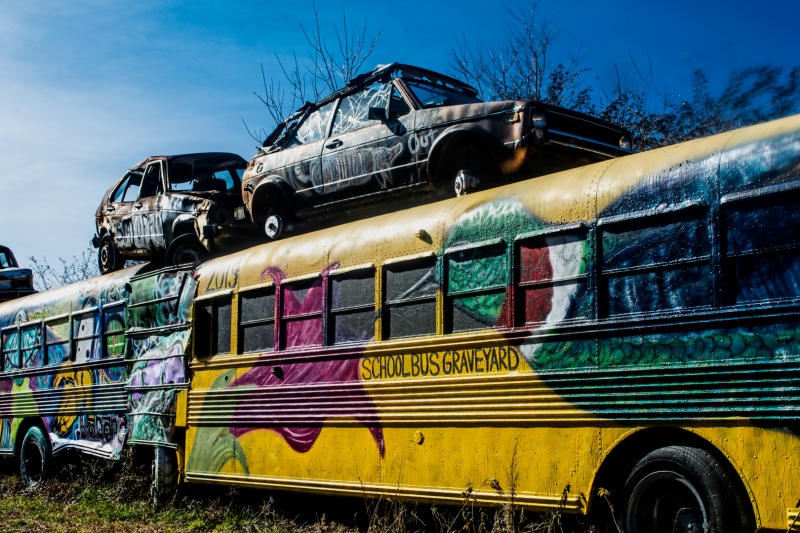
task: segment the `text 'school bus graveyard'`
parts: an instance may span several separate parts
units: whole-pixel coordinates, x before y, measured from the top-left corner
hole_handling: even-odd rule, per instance
[[[0,397],[4,450],[26,460],[72,445],[114,457],[125,442],[155,446],[158,482],[168,487],[177,469],[180,480],[373,497],[381,496],[460,504],[467,498],[481,504],[512,502],[529,509],[592,513],[599,522],[610,515],[608,500],[623,531],[752,531],[758,527],[786,530],[797,519],[800,477],[800,116],[605,162],[279,241],[204,263],[192,277],[180,269],[137,275],[131,270],[1,305],[3,352]],[[109,318],[118,303],[127,306],[122,356]],[[99,357],[83,355],[89,339],[106,347]],[[70,346],[70,355],[49,360],[59,341]],[[92,315],[91,335],[82,330],[81,308]]]

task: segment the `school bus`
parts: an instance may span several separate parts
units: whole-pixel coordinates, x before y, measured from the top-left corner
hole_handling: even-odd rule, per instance
[[[0,454],[17,458],[22,480],[33,486],[45,479],[52,458],[69,449],[108,459],[119,459],[125,446],[142,446],[154,456],[160,497],[177,477],[174,460],[180,441],[175,422],[179,400],[185,398],[188,385],[184,359],[190,334],[189,312],[195,286],[190,270],[177,268],[148,271],[139,266],[0,304]]]
[[[459,504],[467,499],[488,505],[509,501],[532,510],[589,513],[610,523],[610,501],[623,531],[752,531],[756,528],[797,529],[800,473],[800,116],[786,119],[326,229],[212,260],[197,268],[192,351],[181,477],[188,482],[218,483],[353,496],[386,497]]]
[[[53,454],[69,447],[115,459],[128,444],[153,451],[155,496],[164,497],[177,482],[212,483],[362,497],[385,497],[451,504],[495,505],[510,502],[528,509],[591,515],[594,522],[627,532],[800,530],[800,223],[800,116],[785,119],[288,238],[208,261],[195,270],[135,268],[1,305],[0,452],[17,457],[23,478],[40,481]]]

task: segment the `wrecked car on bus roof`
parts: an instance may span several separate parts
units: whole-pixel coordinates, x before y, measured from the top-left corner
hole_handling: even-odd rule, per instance
[[[0,245],[0,303],[36,292],[33,285],[33,277],[32,270],[28,268],[20,268],[18,263],[13,253],[8,247]]]
[[[122,268],[126,259],[143,260],[165,258],[167,264],[196,263],[215,248],[227,248],[244,239],[252,226],[235,221],[233,211],[242,205],[241,180],[247,162],[238,155],[230,153],[196,153],[180,155],[148,157],[133,167],[106,192],[96,214],[96,235],[91,242],[98,250],[98,264],[101,272],[106,273]]]
[[[342,89],[314,103],[307,103],[267,137],[249,164],[243,179],[244,208],[234,214],[239,219],[247,218],[274,239],[281,233],[285,222],[333,218],[360,208],[379,207],[388,197],[414,199],[424,196],[442,197],[464,194],[470,190],[497,185],[511,178],[537,176],[631,153],[630,133],[610,123],[560,107],[525,100],[482,102],[476,89],[456,79],[421,68],[395,63],[356,77]]]

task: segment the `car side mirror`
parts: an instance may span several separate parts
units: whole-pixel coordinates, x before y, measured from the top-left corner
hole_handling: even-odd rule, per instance
[[[388,109],[381,107],[369,107],[368,112],[368,118],[371,120],[379,120],[383,122],[388,121],[389,116]]]

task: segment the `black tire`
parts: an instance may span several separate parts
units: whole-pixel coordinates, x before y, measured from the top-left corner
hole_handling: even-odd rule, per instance
[[[439,182],[440,192],[449,197],[462,196],[485,186],[490,178],[494,164],[490,153],[475,142],[464,142],[454,141],[443,156],[442,170]]]
[[[703,532],[743,533],[754,531],[754,521],[752,508],[739,483],[735,483],[722,466],[707,452],[701,449],[687,446],[670,446],[653,451],[641,459],[633,468],[625,484],[624,493],[624,504],[620,517],[626,533],[660,533]]]
[[[153,451],[152,470],[151,477],[152,481],[151,488],[151,494],[154,507],[159,508],[173,498],[177,492],[178,471],[176,450],[163,447],[155,447]]]
[[[165,261],[167,266],[175,266],[185,264],[189,264],[198,265],[206,258],[207,251],[193,234],[186,234],[178,236],[174,239],[167,249]]]
[[[46,480],[50,465],[51,459],[51,455],[49,439],[41,428],[37,426],[33,426],[27,430],[23,440],[19,452],[19,456],[20,476],[23,483],[31,488],[37,487]]]
[[[98,250],[98,267],[101,274],[105,274],[119,270],[124,264],[124,260],[120,257],[113,240],[107,233],[101,238]]]

